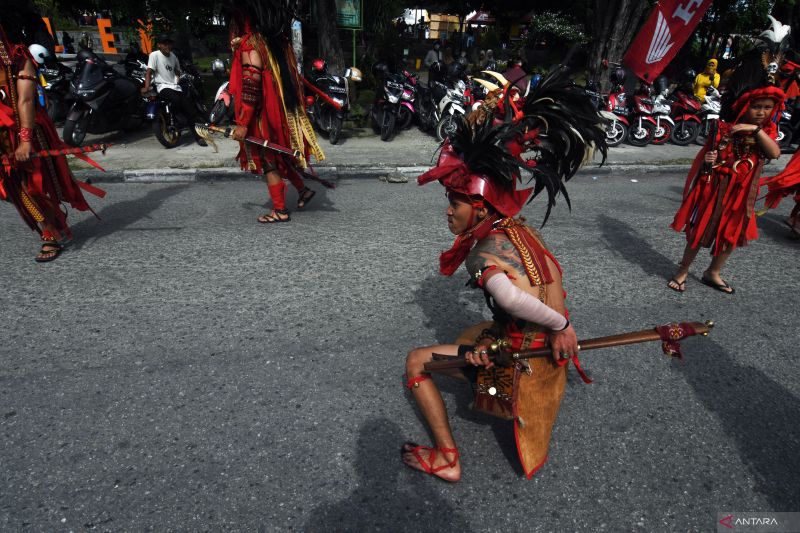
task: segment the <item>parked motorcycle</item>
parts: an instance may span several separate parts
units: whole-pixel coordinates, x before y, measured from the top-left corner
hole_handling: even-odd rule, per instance
[[[707,88],[703,103],[699,106],[698,119],[698,133],[694,141],[703,146],[706,143],[707,137],[711,128],[710,124],[714,121],[720,120],[721,104],[721,96],[718,90],[712,86]]]
[[[465,95],[466,85],[463,80],[457,80],[452,88],[447,88],[445,95],[439,102],[438,107],[438,113],[441,118],[438,123],[435,130],[436,136],[440,143],[446,138],[455,133],[458,125],[458,121],[466,114],[466,105],[469,98]]]
[[[652,116],[653,112],[653,104],[645,86],[645,88],[634,95],[632,109],[629,118],[630,123],[628,137],[628,141],[632,146],[643,147],[652,142],[655,134],[656,126],[656,122]]]
[[[687,145],[697,140],[701,124],[701,120],[698,115],[700,109],[700,105],[692,94],[681,89],[676,89],[670,97],[672,104],[672,115],[675,125],[671,138],[671,143],[681,146]],[[709,88],[713,90],[713,86]]]
[[[401,99],[405,89],[403,76],[390,72],[388,67],[385,63],[379,62],[372,66],[373,75],[380,81],[380,86],[376,92],[372,106],[371,115],[373,129],[380,134],[381,140],[389,142],[396,129]]]
[[[674,120],[670,116],[672,106],[668,98],[669,89],[667,80],[664,76],[659,76],[654,84],[653,89],[658,92],[652,100],[652,116],[655,121],[655,128],[653,136],[652,143],[658,145],[664,144],[670,140],[675,124]]]
[[[418,84],[419,86],[418,77],[404,69],[401,73],[404,78],[404,88],[398,115],[398,125],[399,129],[408,129],[411,125],[415,116],[417,115],[417,110],[415,103],[418,97]]]
[[[311,76],[308,81],[339,106],[338,110],[326,99],[311,93],[307,93],[306,102],[307,110],[311,119],[320,131],[327,134],[331,144],[336,144],[340,139],[342,128],[350,107],[350,84],[361,81],[363,76],[360,70],[355,67],[346,69],[344,76],[337,76],[329,73],[326,62],[322,59],[317,59],[312,62]]]
[[[44,90],[46,97],[46,101],[47,113],[53,121],[62,121],[65,117],[68,109],[67,100],[70,89],[70,81],[74,74],[73,70],[59,62],[46,62],[40,71],[45,83]]]
[[[232,122],[234,117],[234,98],[228,89],[229,82],[225,81],[218,89],[215,96],[214,102],[209,113],[209,123],[216,125],[220,125],[225,121]]]
[[[104,133],[116,130],[131,130],[141,125],[144,116],[143,99],[139,91],[141,84],[139,80],[120,74],[90,50],[83,50],[78,54],[76,70],[71,82],[68,98],[70,105],[66,118],[62,135],[64,141],[71,146],[81,146],[87,133]]]
[[[179,144],[183,130],[194,128],[194,117],[186,117],[168,101],[151,92],[148,98],[146,117],[152,124],[152,130],[159,143],[166,148],[174,148]],[[202,100],[198,89],[199,77],[187,72],[182,72],[179,78],[179,85],[185,97],[195,104],[197,114],[207,117],[208,111]]]
[[[627,101],[627,96],[621,84],[616,84],[608,95],[604,100],[605,107],[601,110],[603,115],[609,121],[606,127],[606,139],[607,145],[612,147],[620,145],[628,136],[629,134],[630,123],[628,117],[630,113]]]

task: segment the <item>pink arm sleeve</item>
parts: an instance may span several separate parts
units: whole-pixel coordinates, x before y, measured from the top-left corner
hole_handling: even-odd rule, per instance
[[[485,282],[484,288],[494,299],[497,304],[514,317],[538,324],[554,331],[564,329],[568,323],[565,317],[530,294],[518,288],[509,280],[507,276],[498,274],[491,277]]]

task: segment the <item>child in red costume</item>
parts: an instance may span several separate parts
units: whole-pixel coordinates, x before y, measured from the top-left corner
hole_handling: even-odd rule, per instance
[[[737,118],[733,124],[720,121],[718,133],[697,156],[686,181],[682,203],[670,226],[677,231],[685,231],[687,242],[677,273],[669,280],[668,287],[683,293],[690,266],[702,246],[711,248],[712,262],[701,277],[703,283],[730,295],[735,291],[719,274],[733,250],[758,237],[754,207],[759,185],[759,178],[765,160],[779,157],[781,148],[775,143],[776,127],[774,119],[783,107],[784,95],[780,88],[769,86],[748,91],[739,97],[733,106]]]
[[[289,37],[293,12],[287,3],[278,1],[240,0],[230,7],[230,29],[233,58],[229,87],[234,98],[236,127],[232,136],[241,146],[238,156],[242,169],[265,174],[273,207],[270,213],[257,217],[260,223],[288,222],[290,216],[285,204],[286,188],[283,178],[288,179],[297,190],[299,197],[297,207],[302,209],[313,197],[316,192],[305,186],[299,170],[308,167],[308,159],[312,154],[318,162],[325,158],[318,144],[311,124],[304,110],[302,83]],[[248,135],[299,151],[301,156],[296,158],[243,142]]]

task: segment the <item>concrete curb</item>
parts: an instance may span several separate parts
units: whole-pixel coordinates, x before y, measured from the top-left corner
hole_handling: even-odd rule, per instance
[[[79,179],[96,183],[181,183],[238,180],[257,180],[261,177],[237,168],[219,167],[213,168],[112,170],[104,172],[93,169],[73,171],[74,175]],[[408,178],[412,178],[428,170],[430,166],[383,166],[350,165],[346,166],[320,166],[315,169],[322,178],[332,180],[356,178],[377,179],[383,176],[398,174]],[[643,175],[657,173],[686,173],[691,164],[664,164],[635,162],[628,164],[607,164],[601,167],[595,166],[584,167],[578,171],[578,175],[587,176],[609,175],[616,176],[635,174]],[[764,174],[768,175],[779,172],[785,164],[772,163],[764,166]]]

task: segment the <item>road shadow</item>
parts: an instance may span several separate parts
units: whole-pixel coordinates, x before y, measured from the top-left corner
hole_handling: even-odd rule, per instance
[[[796,418],[800,412],[800,399],[785,388],[755,368],[742,365],[727,353],[724,348],[710,339],[703,339],[704,357],[692,359],[679,367],[685,378],[694,390],[697,398],[707,409],[718,417],[725,432],[735,443],[742,461],[753,473],[756,478],[756,490],[764,494],[775,511],[796,511],[800,496],[800,428]]]
[[[297,209],[298,192],[291,184],[287,184],[286,195],[286,205],[288,209],[292,214],[297,213],[318,211],[323,212],[339,212],[329,195],[330,189],[317,182],[307,180],[305,185],[317,192],[311,201],[307,203],[305,207],[301,209]],[[266,184],[262,178],[263,192],[262,201],[250,201],[241,203],[242,208],[248,210],[259,210],[259,216],[264,209],[267,214],[272,208],[272,204]]]
[[[94,242],[107,236],[124,229],[147,216],[161,207],[164,202],[173,196],[180,193],[190,185],[186,184],[180,184],[148,191],[144,196],[136,199],[112,204],[97,213],[100,220],[93,218],[86,219],[76,224],[71,228],[75,237],[70,244],[70,248],[80,251],[90,241]],[[183,229],[175,227],[170,229]]]
[[[776,241],[781,243],[796,244],[798,241],[792,238],[790,228],[786,221],[786,217],[771,213],[769,213],[757,218],[757,224],[759,229],[765,234]]]
[[[397,425],[385,418],[367,420],[360,428],[358,440],[353,454],[356,458],[355,467],[358,478],[355,490],[341,500],[320,504],[312,512],[301,530],[311,532],[366,532],[383,531],[416,533],[426,531],[465,533],[471,531],[468,520],[454,509],[448,500],[441,497],[432,488],[432,484],[437,483],[444,489],[444,482],[432,479],[422,473],[412,472],[411,483],[400,485],[400,470],[409,468],[401,463],[399,451],[403,438]]]
[[[638,266],[646,273],[653,276],[669,279],[675,269],[677,259],[670,258],[658,251],[631,226],[624,222],[615,218],[604,215],[599,215],[596,220],[602,231],[601,239],[613,253],[630,263]],[[665,228],[665,232],[672,230]]]

